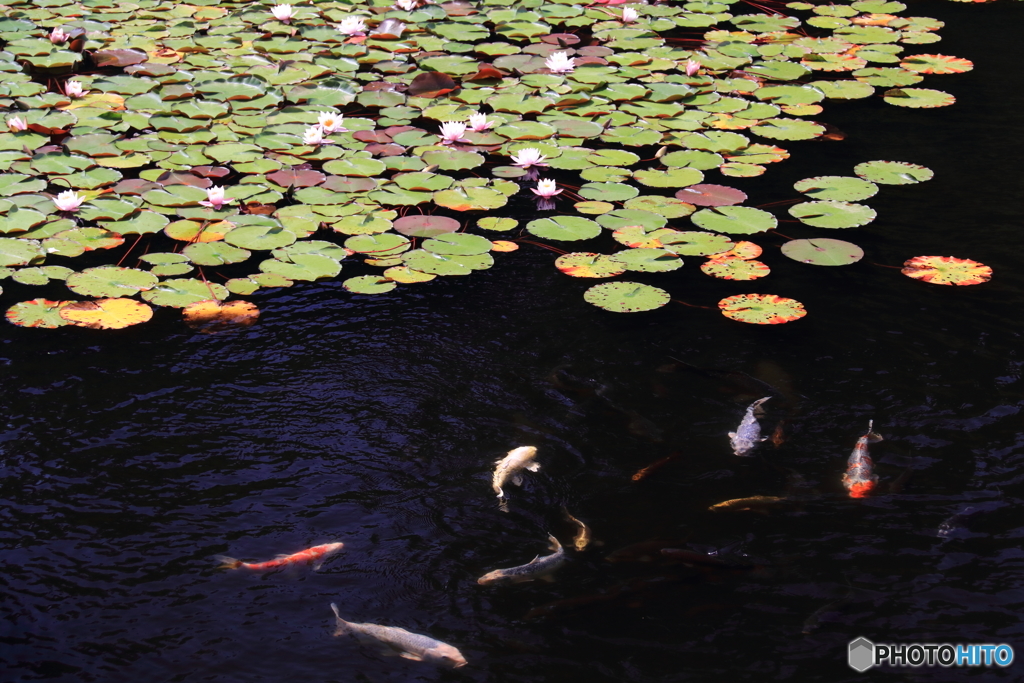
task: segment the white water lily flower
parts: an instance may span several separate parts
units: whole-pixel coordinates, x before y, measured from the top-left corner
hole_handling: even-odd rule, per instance
[[[323,131],[328,134],[338,132],[349,132],[343,125],[343,116],[332,112],[321,112],[318,117],[318,122]]]
[[[513,165],[525,168],[532,166],[549,166],[543,160],[547,157],[541,154],[539,150],[535,148],[524,148],[517,153],[512,155]]]
[[[10,119],[6,122],[11,132],[18,132],[27,130],[27,122],[19,117],[15,116]]]
[[[351,36],[360,36],[365,35],[366,27],[363,18],[356,16],[349,16],[342,20],[337,28],[340,33]]]
[[[540,197],[549,198],[561,193],[563,190],[557,188],[554,180],[550,179],[540,179],[537,188],[531,188],[532,192]]]
[[[396,0],[395,8],[407,11],[413,11],[417,6],[417,0]]]
[[[482,113],[476,113],[469,116],[469,127],[471,131],[478,132],[485,131],[494,126],[496,122],[487,120],[486,114]]]
[[[688,59],[685,68],[685,72],[687,76],[694,76],[698,71],[701,67],[701,63],[697,60],[692,59]]]
[[[630,23],[635,22],[639,18],[639,14],[637,10],[630,7],[627,7],[622,9],[621,21],[624,23]]]
[[[54,27],[49,35],[49,39],[52,44],[63,44],[70,38],[70,34],[66,32],[60,27]]]
[[[234,200],[225,200],[225,188],[218,186],[212,186],[207,189],[207,200],[202,200],[198,202],[201,205],[213,208],[218,210],[226,204],[230,204]]]
[[[545,61],[545,66],[553,73],[568,73],[574,71],[574,59],[568,56],[568,52],[555,52],[548,57]]]
[[[441,144],[448,145],[460,142],[468,142],[462,136],[466,131],[466,123],[448,121],[441,124],[441,135],[442,137]]]
[[[324,129],[319,125],[315,125],[306,129],[303,136],[303,144],[312,146],[324,144],[324,135],[323,137]]]
[[[62,211],[73,212],[78,210],[81,205],[85,200],[85,196],[79,196],[74,190],[69,190],[59,194],[53,200],[58,210]]]
[[[79,98],[83,96],[84,92],[82,83],[77,81],[67,81],[65,85],[65,93],[68,97],[75,98]]]
[[[271,8],[271,12],[275,18],[287,24],[295,14],[294,8],[290,5],[282,4],[280,5],[276,5]]]

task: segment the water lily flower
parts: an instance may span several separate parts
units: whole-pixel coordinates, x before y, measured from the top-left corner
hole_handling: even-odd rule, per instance
[[[226,204],[230,204],[234,200],[225,200],[225,189],[220,186],[212,186],[207,189],[207,200],[199,201],[199,204],[205,206],[218,210]]]
[[[413,11],[417,6],[417,0],[396,0],[395,8],[407,11]]]
[[[291,18],[295,15],[294,9],[291,5],[281,4],[280,5],[276,5],[271,8],[271,12],[275,18],[286,24],[290,23]]]
[[[547,157],[541,154],[539,150],[535,148],[524,148],[517,153],[512,155],[513,165],[527,169],[533,166],[549,166],[543,160]]]
[[[639,14],[637,10],[630,7],[627,7],[622,9],[621,21],[624,23],[630,23],[635,22],[639,18]]]
[[[303,144],[313,146],[325,144],[323,133],[324,133],[324,128],[319,125],[315,125],[306,129],[303,136]]]
[[[563,190],[557,188],[554,180],[550,179],[540,179],[537,188],[531,188],[532,192],[540,197],[549,198],[561,193]]]
[[[23,131],[27,130],[27,122],[19,117],[15,116],[8,120],[7,124],[11,132],[16,132]]]
[[[83,86],[81,82],[77,81],[67,81],[65,85],[65,93],[68,97],[75,98],[81,98],[84,94]]]
[[[324,133],[328,134],[338,132],[348,132],[348,129],[343,126],[343,116],[332,112],[321,112],[318,117],[318,122]]]
[[[568,56],[568,52],[555,52],[548,57],[545,61],[545,66],[553,73],[568,73],[574,71],[574,59]]]
[[[70,38],[70,34],[66,32],[60,27],[54,27],[49,35],[49,39],[52,44],[63,44]]]
[[[697,60],[692,59],[688,59],[685,68],[685,72],[687,76],[694,76],[698,71],[701,67],[701,63]]]
[[[360,17],[356,16],[349,16],[342,20],[337,28],[340,33],[351,36],[360,36],[365,35],[366,27],[364,20]]]
[[[58,210],[62,211],[73,212],[78,210],[81,205],[85,200],[85,196],[79,196],[74,190],[68,190],[57,195],[53,200]]]
[[[478,132],[486,131],[497,123],[494,121],[487,121],[487,116],[483,113],[476,113],[469,116],[469,127],[471,131]]]
[[[469,142],[461,137],[466,131],[466,124],[459,122],[448,121],[441,124],[441,135],[442,137],[441,144],[448,145],[460,142]]]

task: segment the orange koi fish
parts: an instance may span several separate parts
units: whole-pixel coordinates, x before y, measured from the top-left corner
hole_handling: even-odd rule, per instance
[[[866,434],[859,438],[849,458],[846,472],[843,477],[843,483],[851,498],[864,498],[874,489],[879,477],[873,473],[873,464],[868,452],[868,447],[870,443],[881,441],[883,437],[873,431],[873,421],[869,421],[869,428]]]
[[[216,559],[222,563],[219,568],[228,569],[246,568],[252,570],[260,570],[271,569],[303,562],[313,562],[313,569],[318,570],[329,556],[341,550],[345,545],[340,542],[314,546],[290,555],[278,555],[275,559],[257,563],[249,563],[225,556],[216,556]]]

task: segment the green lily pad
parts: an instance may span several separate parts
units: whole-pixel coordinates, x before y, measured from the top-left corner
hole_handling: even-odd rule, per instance
[[[164,280],[152,288],[142,293],[141,297],[153,305],[176,308],[182,308],[201,301],[226,299],[229,295],[229,291],[222,285],[194,279],[179,278]]]
[[[124,239],[121,235],[99,228],[73,228],[75,229],[60,231],[52,236],[57,239],[80,243],[85,251],[91,251],[99,249],[109,249],[117,247],[124,243]]]
[[[701,171],[694,168],[671,168],[666,171],[647,169],[636,170],[632,176],[639,182],[650,187],[656,187],[679,188],[697,184],[703,181],[704,175]]]
[[[238,263],[246,260],[251,256],[251,252],[220,241],[189,244],[182,250],[182,254],[196,264],[203,266],[218,266],[231,263]]]
[[[556,217],[539,219],[529,222],[525,228],[532,234],[543,239],[551,239],[565,241],[573,241],[590,239],[601,234],[602,228],[598,223],[585,218],[574,216],[554,216]]]
[[[376,294],[385,293],[391,291],[397,287],[397,282],[384,276],[372,275],[364,275],[347,279],[342,284],[347,291],[357,294]]]
[[[875,183],[899,185],[920,183],[931,179],[935,175],[932,170],[923,166],[906,162],[886,161],[872,161],[859,164],[854,167],[854,171],[859,177]]]
[[[720,206],[701,209],[692,215],[691,219],[694,224],[704,229],[729,234],[753,234],[777,228],[777,219],[769,212],[750,207],[734,206]]]
[[[710,276],[725,280],[748,281],[767,276],[770,272],[769,267],[756,259],[724,258],[712,258],[701,265],[701,271]]]
[[[615,183],[587,183],[582,185],[579,191],[579,195],[587,199],[596,200],[609,201],[613,202],[631,199],[639,195],[639,190],[631,186]]]
[[[445,190],[434,193],[433,199],[436,204],[457,211],[480,210],[488,210],[502,207],[507,203],[508,199],[506,195],[496,190],[484,187],[460,187],[455,189]]]
[[[849,228],[863,226],[873,221],[877,214],[871,207],[862,204],[834,201],[816,201],[797,204],[789,208],[789,213],[805,224],[823,228]]]
[[[561,254],[555,262],[555,267],[560,271],[573,277],[596,278],[602,278],[613,277],[624,273],[626,269],[623,263],[614,260],[611,256],[602,254],[585,252]]]
[[[846,241],[827,238],[817,238],[813,239],[802,239],[792,240],[781,246],[781,250],[784,255],[799,262],[815,265],[828,266],[840,266],[855,263],[863,258],[864,252],[859,246]]]
[[[33,262],[42,260],[45,254],[39,241],[13,238],[0,238],[0,267],[18,266],[27,265]]]
[[[678,269],[684,264],[677,254],[664,249],[650,248],[633,248],[618,252],[612,255],[613,260],[623,265],[627,270],[643,272],[666,272]]]
[[[298,239],[295,234],[285,228],[259,225],[237,227],[226,234],[224,240],[233,246],[254,251],[263,250],[270,250],[290,245]]]
[[[733,320],[753,324],[783,324],[803,317],[807,314],[804,305],[798,301],[771,294],[744,294],[725,298],[718,303],[719,308],[725,316]]]
[[[341,264],[336,260],[320,254],[286,254],[287,261],[275,258],[265,260],[258,265],[262,272],[276,274],[291,280],[311,281],[322,278],[335,277],[339,274],[342,268]]]
[[[516,228],[519,224],[517,220],[509,218],[489,217],[478,219],[477,224],[481,229],[497,231],[508,231]],[[396,230],[398,229],[396,221]]]
[[[141,291],[149,290],[158,283],[157,277],[146,271],[128,268],[112,266],[101,266],[87,269],[69,276],[66,281],[68,288],[77,294],[99,298],[111,298],[131,296]]]
[[[888,103],[897,106],[913,108],[934,108],[952,105],[957,100],[954,96],[942,91],[919,88],[899,88],[886,91],[883,95],[883,99]]]
[[[690,215],[696,210],[694,205],[677,198],[654,195],[642,195],[627,201],[623,203],[624,209],[648,211],[669,218],[680,218]]]
[[[493,245],[491,241],[481,236],[467,233],[449,233],[438,235],[433,238],[425,240],[421,245],[423,249],[437,254],[452,255],[477,255],[489,252]]]
[[[665,234],[658,237],[659,244],[666,250],[678,255],[712,256],[726,252],[733,248],[735,243],[724,235],[709,232],[689,231],[672,231],[672,234]]]
[[[877,184],[859,178],[838,176],[822,176],[800,180],[793,187],[799,192],[806,194],[815,199],[849,201],[858,201],[874,196],[878,190]]]
[[[489,268],[493,265],[493,259],[490,254],[472,255],[446,255],[438,254],[420,249],[416,249],[403,255],[402,260],[410,269],[437,275],[468,275],[474,270],[481,270]]]
[[[392,233],[370,235],[366,234],[350,237],[345,242],[345,248],[357,253],[369,254],[376,258],[384,258],[390,256],[396,256],[408,250],[411,244],[410,240],[406,237]]]
[[[809,121],[781,118],[775,118],[764,121],[758,125],[751,128],[751,131],[763,137],[778,140],[808,140],[823,135],[826,129],[819,124]]]
[[[635,282],[613,282],[599,284],[588,289],[584,294],[584,299],[589,303],[612,312],[637,312],[657,309],[667,304],[671,299],[668,292],[659,288]]]
[[[8,321],[15,325],[22,327],[31,327],[47,329],[55,329],[69,323],[60,316],[60,311],[63,307],[72,302],[66,301],[53,301],[40,298],[18,303],[10,307],[5,315]]]
[[[8,212],[6,216],[0,216],[0,233],[7,234],[25,232],[36,226],[48,221],[48,217],[42,213],[29,209],[20,209],[16,207],[12,207]]]

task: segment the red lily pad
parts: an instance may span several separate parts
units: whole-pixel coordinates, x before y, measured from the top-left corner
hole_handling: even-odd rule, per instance
[[[747,195],[740,190],[731,187],[713,184],[699,184],[684,188],[676,192],[675,196],[684,201],[699,206],[723,206],[739,204],[747,200]]]
[[[781,324],[796,320],[807,315],[802,302],[772,294],[744,294],[725,298],[717,304],[724,315],[733,320],[754,324]]]
[[[909,277],[934,284],[963,286],[979,284],[990,281],[992,274],[992,269],[984,264],[968,259],[961,259],[953,257],[929,256],[917,256],[906,261],[901,272]]]
[[[451,92],[459,87],[457,83],[448,75],[440,72],[433,71],[421,73],[415,77],[409,85],[407,95],[428,98],[436,98]]]
[[[411,215],[395,219],[393,226],[395,231],[406,236],[427,238],[442,234],[456,232],[461,226],[460,222],[449,217],[425,215]]]

